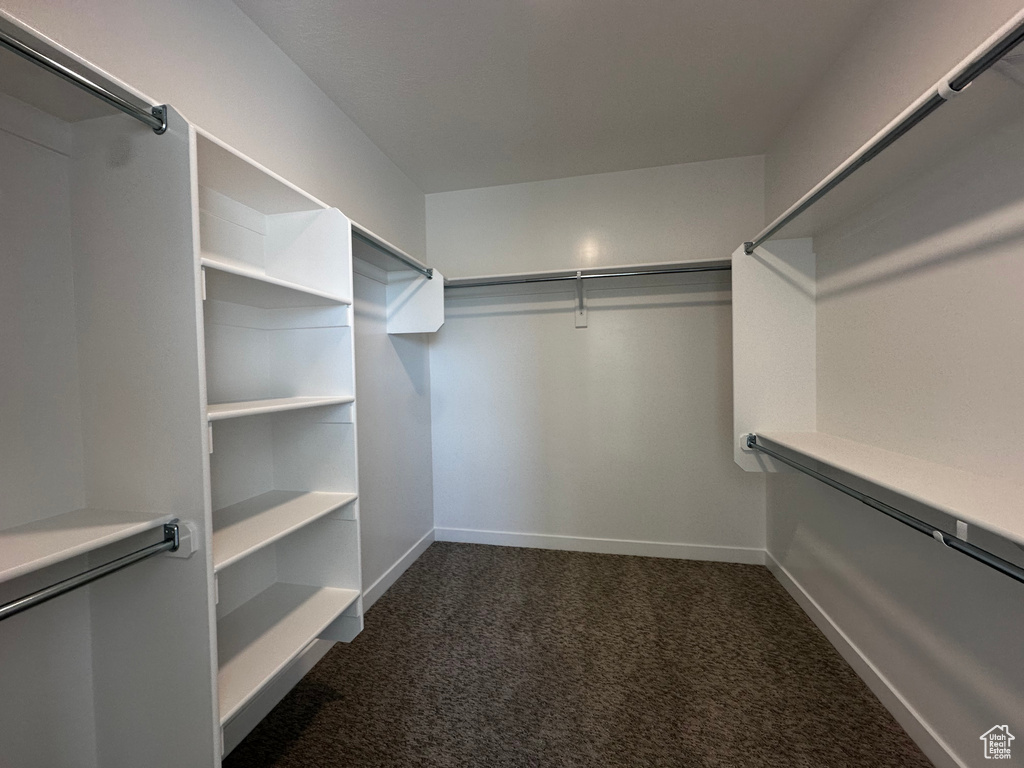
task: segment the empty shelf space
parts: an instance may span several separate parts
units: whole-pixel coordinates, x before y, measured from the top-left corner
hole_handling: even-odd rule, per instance
[[[354,397],[350,396],[299,396],[212,404],[208,405],[208,421],[213,421],[255,415],[341,404],[354,403]]]
[[[355,501],[358,496],[353,493],[280,491],[274,490],[215,511],[213,517],[213,554],[215,571],[226,567],[253,552],[322,517]]]
[[[356,590],[276,583],[218,621],[219,695],[220,719],[222,724],[231,718],[279,673],[287,667],[310,642],[357,600],[360,593]]]
[[[977,474],[819,432],[775,433],[758,433],[756,437],[770,448],[781,448],[862,479],[872,484],[1018,543],[1024,543],[1024,519],[1019,512],[1020,499],[1024,493],[1024,487],[1007,481]]]
[[[85,508],[0,531],[0,582],[4,582],[161,526],[173,519],[173,515],[157,515],[135,512],[126,512]]]
[[[206,277],[208,294],[215,292],[219,299],[236,303],[265,308],[276,308],[341,304],[351,304],[350,300],[338,295],[270,276],[256,266],[243,261],[204,253],[199,260],[202,266],[211,270]]]

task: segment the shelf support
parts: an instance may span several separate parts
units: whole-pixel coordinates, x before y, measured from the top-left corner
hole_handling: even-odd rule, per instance
[[[746,447],[751,450],[759,451],[843,493],[917,531],[934,539],[945,546],[960,552],[1017,581],[1024,584],[1024,568],[973,545],[934,526],[852,488],[758,443],[756,434],[751,433],[746,436]],[[961,526],[958,520],[958,533]]]

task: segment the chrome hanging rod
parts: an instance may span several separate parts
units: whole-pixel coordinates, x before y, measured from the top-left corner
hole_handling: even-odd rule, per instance
[[[359,229],[353,223],[352,236],[378,251],[399,261],[428,279],[433,279],[433,269],[421,264],[403,252],[377,237],[368,231]]]
[[[726,271],[731,270],[731,264],[727,262],[717,262],[691,265],[683,264],[646,269],[642,268],[623,268],[619,271],[610,271],[598,269],[499,276],[491,277],[457,278],[446,280],[445,289],[496,286],[589,279],[642,276],[684,273]]]
[[[167,105],[150,106],[115,93],[107,87],[59,62],[50,56],[18,39],[0,28],[0,45],[99,98],[108,104],[151,127],[156,134],[163,134],[167,127]]]
[[[107,563],[88,570],[18,599],[0,606],[0,621],[8,618],[129,566],[163,552],[175,552],[179,546],[179,528],[176,520],[163,526],[163,540],[157,543],[123,556]]]
[[[746,438],[746,448],[761,452],[843,493],[917,531],[934,539],[948,547],[962,553],[1019,582],[1024,584],[1024,568],[973,545],[934,526],[880,501],[793,460],[759,443],[755,434],[748,434]]]
[[[874,137],[764,229],[752,240],[743,243],[744,252],[749,255],[758,247],[771,238],[825,195],[874,158],[950,99],[960,92],[1007,53],[1024,40],[1024,17],[1017,20],[988,42],[986,46],[956,68],[936,86],[917,100]]]

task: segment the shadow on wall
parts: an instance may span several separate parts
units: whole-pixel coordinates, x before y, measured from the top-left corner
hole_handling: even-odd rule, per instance
[[[429,359],[423,350],[429,344],[432,334],[406,334],[402,335],[389,335],[388,338],[407,375],[409,381],[418,396],[423,396],[429,394]]]
[[[1024,90],[996,72],[989,72],[983,102],[975,107],[984,114],[984,121],[972,120],[970,132],[962,132],[929,151],[927,158],[944,157],[949,159],[909,178],[890,193],[863,208],[858,215],[822,233],[815,241],[815,251],[841,253],[841,257],[818,260],[818,298],[823,301],[946,266],[954,262],[985,257],[1024,237],[1024,141]],[[913,131],[900,141],[935,143],[930,136],[916,137]],[[914,131],[932,130],[927,120]],[[953,102],[947,109],[963,109],[967,106]],[[983,91],[981,81],[971,86],[972,91]],[[942,121],[944,117],[941,111],[928,120]],[[874,163],[885,164],[888,156],[884,153]]]
[[[913,705],[926,723],[950,723],[949,712],[959,712],[960,731],[937,734],[964,758],[973,755],[979,735],[992,725],[1024,710],[1024,647],[1019,643],[1020,585],[800,474],[785,472],[771,475],[768,481],[771,554],[827,613],[842,609],[830,616],[896,690],[914,691]],[[970,722],[963,722],[963,712],[970,713]]]

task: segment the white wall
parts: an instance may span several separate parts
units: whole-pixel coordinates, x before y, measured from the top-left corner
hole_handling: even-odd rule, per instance
[[[536,182],[427,195],[427,236],[429,261],[450,278],[486,274],[728,257],[741,240],[760,228],[763,202],[762,157],[747,157]]]
[[[356,262],[354,320],[360,475],[360,509],[362,545],[362,580],[366,606],[373,603],[430,542],[433,528],[430,399],[430,364],[426,337],[415,335],[389,336],[385,329],[386,289],[386,274],[362,262]]]
[[[763,479],[740,471],[732,462],[730,289],[727,274],[617,279],[588,284],[588,328],[575,329],[572,288],[559,285],[447,292],[446,321],[430,346],[436,526],[438,538],[604,551],[759,562],[764,541]],[[729,256],[744,231],[756,229],[763,215],[760,157],[736,159],[428,196],[428,256],[436,266],[458,275]]]
[[[424,194],[229,0],[91,0],[87,4],[77,0],[0,0],[0,7],[157,101],[170,103],[187,118],[413,255],[424,254]]]
[[[929,119],[939,125],[994,83],[1001,92],[1000,108],[985,118],[986,128],[936,154],[944,163],[875,201],[860,213],[814,239],[817,262],[817,424],[821,431],[983,474],[1019,480],[1024,466],[1024,450],[1016,437],[1024,428],[1020,383],[1024,378],[1024,318],[1019,311],[1024,283],[1024,140],[1024,90],[990,71],[967,94]],[[768,478],[768,550],[792,590],[814,604],[810,610],[854,662],[937,765],[984,765],[980,735],[996,724],[1008,724],[1012,733],[1024,732],[1024,615],[1022,586],[809,479],[783,472]],[[968,539],[1019,563],[1024,557],[1016,546],[972,529]],[[907,509],[951,529],[953,522],[925,509]]]

